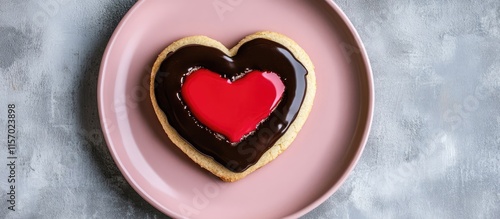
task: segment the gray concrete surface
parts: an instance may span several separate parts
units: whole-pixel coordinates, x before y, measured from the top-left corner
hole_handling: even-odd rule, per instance
[[[366,149],[359,163],[344,185],[322,205],[303,218],[500,218],[500,2],[496,0],[473,1],[387,0],[336,0],[353,22],[365,43],[373,67],[376,93],[376,103],[373,127]],[[167,218],[146,202],[128,185],[112,160],[102,137],[96,105],[96,85],[101,56],[108,39],[121,18],[133,4],[134,0],[91,0],[85,1],[63,0],[37,1],[33,0],[17,1],[0,0],[0,149],[0,218]],[[16,104],[17,151],[16,168],[16,212],[8,211],[9,175],[7,140],[8,103]],[[47,8],[47,4],[58,5]]]

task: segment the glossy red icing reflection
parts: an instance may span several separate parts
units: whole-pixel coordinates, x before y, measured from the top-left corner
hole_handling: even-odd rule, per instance
[[[232,82],[228,79],[223,78],[218,74],[203,68],[193,72],[187,76],[181,89],[181,94],[184,101],[198,121],[213,131],[223,135],[227,139],[231,142],[239,142],[243,136],[255,130],[260,122],[267,118],[278,104],[283,94],[285,87],[279,76],[273,72],[251,71],[244,76]]]

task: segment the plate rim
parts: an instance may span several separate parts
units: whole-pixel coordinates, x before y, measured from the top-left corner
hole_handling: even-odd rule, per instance
[[[361,103],[365,102],[367,110],[365,123],[361,124],[365,126],[361,131],[356,128],[355,133],[361,132],[361,136],[360,142],[351,160],[348,165],[335,183],[322,195],[310,204],[284,218],[298,218],[306,214],[314,209],[324,202],[338,190],[344,183],[358,162],[366,146],[373,121],[373,116],[375,101],[375,96],[373,74],[369,58],[365,47],[359,35],[354,26],[347,16],[333,0],[321,0],[328,4],[335,13],[340,17],[342,21],[349,30],[349,34],[351,35],[359,50],[358,56],[360,57],[364,66],[360,71],[366,79],[366,85],[368,97],[367,101],[360,101]],[[129,10],[119,22],[108,42],[102,58],[98,76],[97,93],[98,111],[101,128],[107,146],[114,161],[117,165],[120,171],[129,184],[143,199],[152,205],[161,212],[169,216],[177,218],[182,218],[183,216],[158,202],[142,189],[127,170],[121,160],[117,157],[117,153],[115,149],[112,145],[111,137],[105,121],[105,113],[103,99],[103,92],[105,84],[103,83],[104,71],[109,63],[108,63],[110,52],[113,48],[117,38],[127,22],[143,4],[150,0],[138,0]],[[358,117],[357,127],[360,122]]]

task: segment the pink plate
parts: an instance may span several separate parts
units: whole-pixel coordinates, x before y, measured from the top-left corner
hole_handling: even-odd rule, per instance
[[[336,191],[352,169],[362,152],[370,129],[374,101],[372,76],[367,56],[358,35],[346,17],[333,2],[324,0],[170,0],[140,0],[128,13],[115,31],[105,51],[100,71],[98,90],[99,112],[107,144],[116,163],[132,187],[145,199],[161,211],[174,218],[296,218],[313,209]],[[224,183],[196,165],[171,143],[157,120],[150,101],[148,87],[150,69],[158,53],[174,40],[191,35],[205,35],[218,40],[230,48],[246,35],[263,30],[268,30],[282,33],[295,40],[310,56],[316,67],[317,81],[317,93],[312,112],[302,130],[288,150],[271,163],[238,182]]]

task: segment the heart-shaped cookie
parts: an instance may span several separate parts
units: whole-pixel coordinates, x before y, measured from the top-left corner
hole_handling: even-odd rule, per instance
[[[281,34],[266,31],[253,34],[246,37],[230,50],[219,42],[204,36],[194,36],[181,39],[168,46],[159,56],[152,69],[150,89],[153,106],[159,120],[172,142],[194,161],[225,181],[235,181],[242,178],[271,161],[289,146],[303,125],[311,109],[316,89],[314,67],[306,53],[292,40]]]

